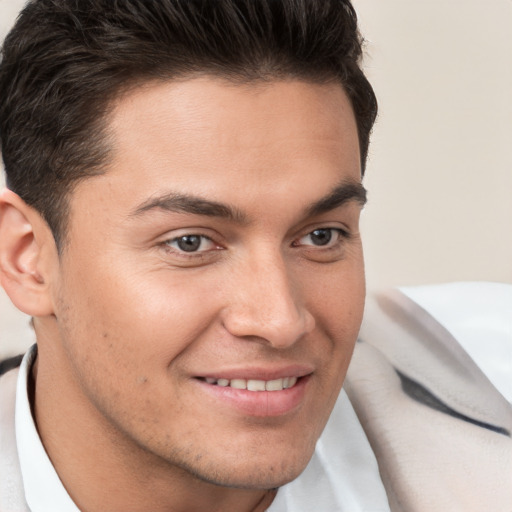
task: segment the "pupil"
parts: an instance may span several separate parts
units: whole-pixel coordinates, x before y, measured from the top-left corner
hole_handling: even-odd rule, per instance
[[[201,237],[196,235],[188,235],[179,238],[177,244],[180,249],[186,252],[193,252],[198,250],[201,244]]]
[[[315,245],[319,245],[320,246],[328,244],[331,240],[332,236],[332,231],[329,229],[318,229],[320,230],[316,230],[311,233],[311,239]]]

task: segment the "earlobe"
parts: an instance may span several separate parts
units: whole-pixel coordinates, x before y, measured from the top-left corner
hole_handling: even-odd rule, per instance
[[[6,189],[0,193],[0,283],[16,307],[25,313],[35,317],[48,315],[53,312],[49,283],[49,265],[47,260],[50,256],[49,251],[43,249],[45,244],[54,242],[49,229],[39,214],[25,203],[18,195]]]

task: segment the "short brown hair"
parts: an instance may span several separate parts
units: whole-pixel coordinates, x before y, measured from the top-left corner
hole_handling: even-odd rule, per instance
[[[108,160],[109,146],[105,131],[106,119],[113,100],[126,89],[149,80],[166,80],[198,73],[219,75],[234,81],[257,81],[293,77],[315,82],[339,81],[349,96],[357,121],[363,171],[365,166],[370,134],[377,112],[377,102],[371,86],[361,70],[362,40],[358,30],[356,14],[349,0],[32,0],[25,7],[3,45],[0,69],[0,139],[8,186],[26,202],[40,212],[51,228],[58,246],[65,235],[68,198],[74,182],[101,173]]]

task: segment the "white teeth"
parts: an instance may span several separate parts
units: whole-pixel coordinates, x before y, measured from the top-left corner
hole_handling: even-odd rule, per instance
[[[288,382],[286,384],[285,390],[286,389],[293,387],[296,384],[297,380],[297,378],[295,377],[291,377],[287,378]]]
[[[298,377],[287,377],[268,381],[252,379],[247,380],[245,379],[230,379],[232,380],[225,379],[205,378],[205,380],[208,384],[217,385],[223,387],[231,387],[235,389],[239,389],[253,391],[281,391],[292,387],[297,383]]]
[[[283,390],[283,383],[284,379],[282,377],[281,379],[277,379],[269,381],[266,382],[265,389],[268,391],[279,391]]]
[[[230,382],[230,386],[233,388],[238,389],[247,389],[247,381],[244,379],[232,379]]]
[[[266,385],[265,386],[265,381],[261,380],[248,380],[247,383],[247,389],[251,391],[265,391]]]

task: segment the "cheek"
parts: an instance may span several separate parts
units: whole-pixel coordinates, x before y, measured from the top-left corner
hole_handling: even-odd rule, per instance
[[[323,330],[327,331],[328,336],[332,339],[351,339],[357,337],[363,315],[365,296],[365,285],[364,266],[361,252],[359,257],[353,258],[349,261],[341,261],[332,265],[321,272],[312,273],[303,277],[303,296],[307,298],[308,307],[313,313]]]
[[[167,367],[180,353],[188,348],[214,320],[218,302],[210,279],[192,279],[185,274],[160,269],[156,271],[137,269],[135,265],[130,268],[118,261],[115,265],[96,260],[86,265],[82,264],[79,272],[70,270],[61,293],[59,324],[73,332],[65,332],[64,339],[72,345],[78,360],[102,360],[115,361],[111,369],[112,373],[132,375],[134,371],[165,371]]]
[[[207,301],[198,299],[196,292],[184,293],[157,274],[142,276],[135,273],[121,280],[122,274],[86,272],[84,267],[82,274],[67,281],[67,285],[62,291],[58,319],[60,334],[67,362],[72,372],[80,394],[86,397],[102,415],[116,423],[135,425],[149,418],[160,418],[161,414],[155,414],[155,405],[171,401],[177,406],[181,403],[179,396],[173,396],[170,380],[179,388],[182,378],[178,364],[181,354],[189,349],[208,326],[214,314]],[[176,371],[168,372],[171,364]]]
[[[321,279],[317,278],[309,280],[308,304],[316,320],[316,326],[326,341],[322,346],[322,359],[327,380],[329,380],[332,391],[329,401],[333,404],[342,385],[358,335],[363,316],[365,296],[365,288],[364,269],[362,257],[351,262],[342,262],[333,266],[330,275],[327,271]]]
[[[182,352],[190,348],[199,337],[215,323],[220,305],[218,285],[213,276],[203,275],[192,276],[186,272],[161,271],[134,277],[133,282],[123,290],[122,295],[125,322],[121,327],[121,332],[134,333],[135,349],[143,352],[140,357],[155,358],[167,365]]]

